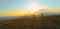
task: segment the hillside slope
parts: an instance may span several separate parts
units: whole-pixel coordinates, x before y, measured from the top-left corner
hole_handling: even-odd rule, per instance
[[[46,16],[38,17],[34,16],[31,18],[26,18],[28,17],[22,18],[18,18],[14,20],[7,20],[0,22],[0,29],[60,29],[60,15],[56,15],[58,16]]]

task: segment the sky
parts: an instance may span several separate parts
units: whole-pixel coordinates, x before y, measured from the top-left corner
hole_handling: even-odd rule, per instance
[[[28,14],[33,14],[31,13],[39,9],[60,9],[60,0],[0,0],[0,16],[22,16]]]

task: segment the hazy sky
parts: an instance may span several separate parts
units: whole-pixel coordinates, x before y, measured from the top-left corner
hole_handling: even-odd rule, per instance
[[[30,6],[35,7],[33,8],[38,7],[36,9],[40,8],[38,9],[44,8],[42,9],[47,8],[56,9],[60,9],[60,0],[0,0],[0,16],[17,16],[27,14],[27,12],[31,11],[32,9]],[[31,8],[31,10],[27,10],[30,9]],[[33,11],[34,11],[35,10],[33,10]]]

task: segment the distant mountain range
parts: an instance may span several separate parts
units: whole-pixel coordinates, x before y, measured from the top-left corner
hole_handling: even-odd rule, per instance
[[[23,16],[11,16],[7,17],[0,17],[0,21],[4,20],[8,20],[20,18],[23,18]]]
[[[45,16],[49,16],[60,15],[60,12],[45,12],[41,13],[38,13],[38,16],[44,15]]]
[[[48,12],[44,13],[45,16],[49,16],[56,15],[60,15],[60,12]]]

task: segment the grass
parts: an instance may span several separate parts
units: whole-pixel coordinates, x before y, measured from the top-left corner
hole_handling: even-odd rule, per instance
[[[0,22],[0,29],[60,29],[60,15],[56,16],[39,16],[41,17],[32,16],[32,18],[27,18],[25,15],[25,18],[19,18],[12,20],[7,20]]]

